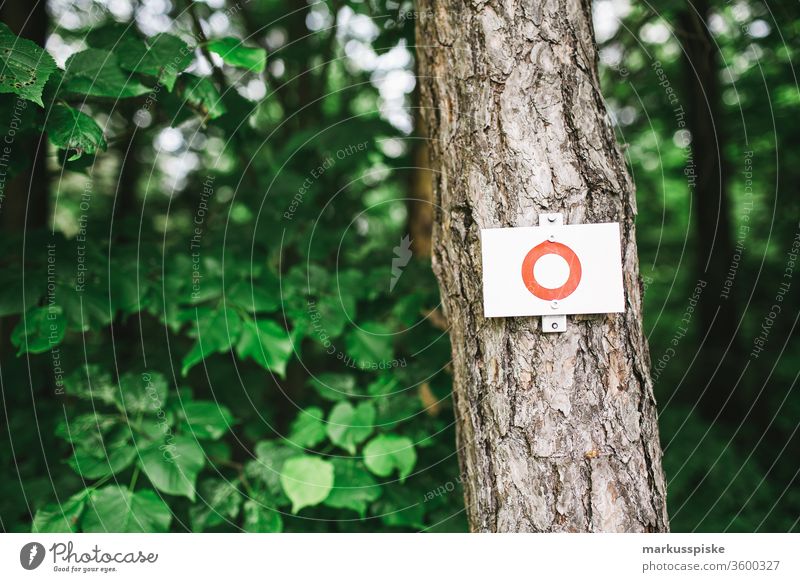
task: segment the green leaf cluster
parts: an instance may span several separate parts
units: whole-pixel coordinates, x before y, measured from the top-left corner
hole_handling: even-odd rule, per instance
[[[406,234],[406,208],[396,172],[408,165],[407,153],[387,155],[379,144],[404,135],[381,115],[370,72],[352,67],[330,51],[342,52],[347,40],[326,29],[283,46],[283,26],[248,35],[251,22],[280,22],[280,3],[252,3],[226,16],[231,32],[207,38],[198,32],[220,9],[193,2],[189,12],[177,14],[168,30],[149,35],[133,22],[93,21],[80,30],[60,29],[61,45],[71,47],[55,61],[46,50],[0,26],[0,118],[12,120],[26,138],[45,136],[52,187],[52,229],[25,232],[24,253],[0,257],[0,317],[17,357],[8,368],[21,385],[28,381],[20,366],[27,362],[38,399],[37,419],[48,453],[20,470],[27,475],[52,475],[53,486],[31,494],[34,516],[10,521],[14,528],[46,532],[408,531],[437,526],[448,515],[462,515],[460,494],[426,499],[426,494],[457,474],[449,384],[447,339],[426,317],[440,302],[427,257],[417,257],[391,289],[393,249]],[[0,508],[24,505],[12,485],[0,485]],[[31,438],[27,418],[11,419],[20,439]],[[400,31],[385,30],[387,46],[400,46]],[[303,92],[284,82],[302,78]],[[10,170],[25,171],[20,155]],[[22,442],[30,450],[41,450],[41,443]],[[464,530],[463,518],[449,528]]]

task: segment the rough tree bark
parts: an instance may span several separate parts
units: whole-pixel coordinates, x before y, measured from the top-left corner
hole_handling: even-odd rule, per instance
[[[450,327],[459,448],[469,521],[474,531],[666,531],[668,524],[655,403],[649,371],[649,357],[642,329],[641,292],[634,229],[635,193],[600,93],[589,0],[507,0],[501,1],[421,0],[417,38],[423,103],[431,142],[436,198],[433,262]],[[617,221],[621,224],[626,300],[626,313],[569,318],[567,333],[542,335],[538,318],[483,318],[479,228],[536,225],[539,212],[563,212],[567,224]]]

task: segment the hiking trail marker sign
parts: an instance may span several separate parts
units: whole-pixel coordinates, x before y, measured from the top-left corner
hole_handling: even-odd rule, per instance
[[[484,306],[484,317],[542,316],[542,330],[546,332],[566,331],[566,315],[624,312],[624,300],[619,223],[564,225],[562,214],[540,214],[538,227],[481,229]]]

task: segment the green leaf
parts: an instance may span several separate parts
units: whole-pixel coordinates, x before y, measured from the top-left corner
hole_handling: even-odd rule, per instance
[[[13,93],[22,98],[43,106],[42,98],[42,92],[47,81],[52,73],[57,70],[57,65],[51,56],[42,48],[32,41],[15,36],[6,24],[0,22],[0,93]]]
[[[137,373],[125,373],[120,378],[120,390],[115,393],[116,401],[120,409],[130,416],[141,413],[159,414],[163,409],[168,394],[168,382],[165,376],[157,372],[146,372],[141,374]]]
[[[349,397],[357,394],[356,387],[356,378],[352,375],[346,374],[324,373],[318,375],[310,380],[310,384],[314,387],[322,398],[333,401],[342,401]]]
[[[150,286],[146,295],[143,294],[143,300],[147,307],[147,311],[159,319],[174,332],[178,332],[186,322],[194,322],[214,312],[210,308],[194,309],[182,309],[180,299],[186,288],[176,275],[164,277],[163,282]],[[195,336],[197,330],[193,327],[189,335]],[[182,269],[183,274],[187,271]]]
[[[155,487],[162,492],[173,495],[185,496],[194,501],[196,493],[195,488],[196,480],[205,463],[205,455],[199,444],[193,439],[187,436],[179,435],[170,439],[165,439],[163,443],[156,443],[142,451],[140,459],[141,466],[147,476]]]
[[[270,440],[257,443],[255,447],[256,459],[246,464],[246,473],[248,477],[261,483],[276,505],[283,505],[288,501],[281,487],[280,480],[280,474],[286,460],[297,455],[299,451],[297,448],[281,443],[283,442]]]
[[[116,99],[141,95],[152,90],[143,85],[128,74],[123,72],[119,65],[116,55],[108,51],[99,49],[88,49],[72,55],[66,62],[64,81],[62,87],[64,91],[82,94]]]
[[[226,113],[226,108],[217,89],[209,78],[205,77],[200,77],[189,74],[185,74],[180,77],[185,82],[182,94],[186,103],[210,119],[215,119]]]
[[[89,447],[99,446],[103,441],[103,434],[120,423],[119,417],[110,415],[90,413],[86,413],[73,417],[66,417],[60,421],[55,430],[55,435],[64,440],[71,443],[82,446],[87,443]]]
[[[293,343],[287,331],[272,320],[261,318],[256,321],[246,318],[244,322],[244,327],[236,349],[240,358],[244,359],[250,357],[265,369],[273,371],[281,378],[285,378],[287,364],[293,353]]]
[[[351,318],[355,316],[355,302],[352,297],[323,295],[314,301],[303,299],[301,305],[296,305],[299,299],[290,294],[303,292],[292,284],[291,279],[287,279],[283,294],[287,299],[287,311],[293,324],[307,336],[326,347],[331,344],[326,344],[325,341],[334,339],[341,335]]]
[[[130,425],[134,427],[141,437],[147,440],[154,441],[164,438],[169,435],[174,424],[174,416],[171,410],[167,409],[163,415],[159,414],[155,415],[145,416]]]
[[[258,280],[252,283],[249,281],[240,281],[231,286],[229,290],[226,290],[226,300],[232,304],[253,313],[261,313],[272,312],[276,310],[280,307],[280,299],[277,293],[278,287],[277,279],[268,283]]]
[[[234,420],[233,416],[227,407],[214,402],[204,401],[193,401],[186,403],[182,406],[181,411],[191,432],[196,438],[216,440],[225,435],[230,428]]]
[[[262,72],[265,68],[267,57],[266,50],[259,48],[252,48],[244,46],[241,40],[231,37],[226,37],[219,39],[215,39],[208,42],[207,46],[209,50],[219,55],[225,63],[235,67],[246,69],[253,72]]]
[[[187,302],[193,305],[197,305],[209,302],[213,300],[219,300],[222,296],[222,281],[216,277],[208,277],[204,275],[205,278],[200,285],[200,280],[193,280],[190,297]],[[198,265],[200,273],[205,268],[201,261]],[[192,268],[197,270],[197,267]]]
[[[369,402],[362,402],[355,407],[348,402],[344,401],[337,404],[332,410],[328,420],[327,431],[330,441],[348,451],[351,455],[355,455],[357,445],[367,439],[372,432],[374,427],[376,412],[374,406]]]
[[[126,438],[118,442],[108,444],[103,448],[93,448],[83,447],[76,449],[72,457],[68,460],[68,464],[72,467],[74,471],[85,479],[94,480],[120,473],[132,464],[137,455],[137,450]]]
[[[78,523],[86,505],[86,501],[91,490],[85,489],[71,497],[62,504],[55,503],[47,505],[36,511],[31,529],[33,533],[69,533],[76,532]]]
[[[362,368],[380,367],[381,362],[385,365],[391,362],[394,358],[392,329],[382,324],[372,322],[368,322],[350,332],[346,338],[347,353],[356,361],[358,366]]]
[[[229,308],[210,310],[196,310],[197,317],[192,324],[197,340],[191,351],[184,357],[183,362],[182,375],[186,376],[192,367],[206,358],[213,354],[228,351],[240,336],[242,329],[242,323],[240,317],[236,311]]]
[[[111,21],[99,26],[94,26],[88,31],[83,39],[89,47],[112,50],[118,49],[127,38],[138,38],[136,28],[119,22]]]
[[[301,332],[326,348],[330,346],[329,340],[333,340],[340,336],[346,327],[356,316],[356,294],[350,295],[340,292],[337,277],[331,277],[330,270],[319,265],[312,264],[305,267],[297,266],[291,269],[288,274],[281,279],[282,298],[285,304],[284,308],[291,320],[295,329]],[[364,286],[364,276],[360,281]],[[302,185],[301,179],[297,187]]]
[[[311,407],[301,410],[291,426],[288,440],[300,447],[310,448],[316,446],[325,439],[326,435],[325,425],[323,420],[324,416],[323,410],[317,407]]]
[[[111,485],[90,494],[87,511],[81,523],[84,532],[133,533],[162,533],[168,530],[172,516],[168,505],[151,490],[143,490],[133,493],[127,489],[116,485]]]
[[[118,55],[120,66],[124,70],[148,75],[156,77],[166,86],[169,91],[173,90],[178,75],[192,63],[194,50],[178,37],[165,33],[161,33],[145,39],[144,41],[130,37],[125,38],[114,51]]]
[[[332,489],[334,482],[334,468],[332,463],[314,456],[304,455],[291,458],[284,463],[280,476],[281,486],[292,503],[292,513],[296,513],[305,507],[317,505],[325,500]]]
[[[119,391],[116,383],[110,374],[97,365],[83,365],[68,375],[64,381],[67,394],[81,399],[108,404],[116,404],[119,399]],[[73,430],[71,424],[69,430]]]
[[[79,293],[74,286],[59,284],[56,288],[55,294],[58,299],[67,320],[68,329],[86,332],[92,329],[104,327],[112,321],[113,315],[107,292],[101,290],[97,287],[88,287]]]
[[[398,469],[400,481],[403,482],[413,469],[416,462],[416,452],[410,438],[396,435],[386,434],[377,436],[370,441],[364,448],[364,461],[367,467],[375,474],[381,477],[388,477],[394,469]]]
[[[404,393],[397,393],[386,396],[374,400],[377,411],[377,424],[381,425],[385,430],[392,430],[397,424],[414,417],[419,412],[423,410],[420,399]]]
[[[376,397],[389,396],[400,394],[406,399],[406,395],[400,386],[396,377],[387,375],[382,375],[368,385],[366,391],[368,395]]]
[[[353,459],[333,459],[335,474],[335,486],[329,496],[325,499],[324,504],[329,507],[353,510],[360,514],[362,518],[365,517],[368,505],[379,498],[382,492],[381,488],[366,469],[363,464]]]
[[[104,151],[108,148],[102,130],[98,124],[89,116],[80,111],[64,105],[58,104],[51,109],[47,118],[46,129],[50,140],[55,146],[72,152],[67,160],[72,161],[80,158],[82,154],[93,154],[99,149]]]
[[[201,532],[205,530],[234,520],[238,515],[241,502],[241,496],[236,484],[220,479],[206,479],[201,484],[199,490],[199,499],[198,504],[191,507],[189,513],[193,532]]]
[[[244,516],[243,529],[248,532],[253,533],[280,533],[283,529],[283,522],[280,513],[265,506],[255,500],[252,499],[245,501],[243,508]]]
[[[210,463],[210,468],[214,470],[225,465],[226,462],[232,460],[232,453],[230,445],[224,441],[203,441],[203,448]]]
[[[28,311],[17,324],[11,335],[11,343],[18,348],[18,355],[28,352],[36,354],[46,352],[61,343],[64,338],[66,330],[66,324],[60,306],[51,306],[47,307],[37,307]]]

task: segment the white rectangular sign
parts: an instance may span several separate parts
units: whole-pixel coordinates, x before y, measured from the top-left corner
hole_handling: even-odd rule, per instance
[[[619,224],[615,223],[589,224],[487,229],[481,229],[484,305],[484,317],[532,316],[624,312],[624,303]]]

